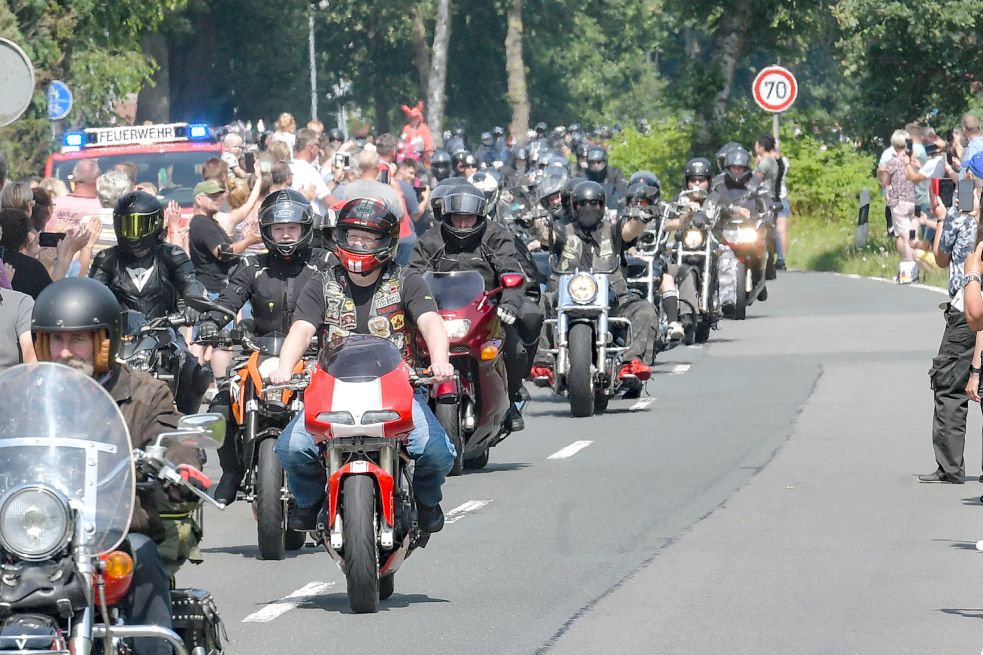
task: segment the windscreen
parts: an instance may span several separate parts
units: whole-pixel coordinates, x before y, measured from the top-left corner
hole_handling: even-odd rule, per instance
[[[386,339],[369,335],[351,335],[341,340],[337,345],[327,347],[320,353],[319,364],[331,376],[343,381],[354,382],[365,381],[378,378],[396,369],[402,362],[401,354],[394,344]]]
[[[461,308],[477,300],[484,292],[484,280],[478,271],[470,270],[468,271],[440,272],[425,272],[423,276],[430,288],[439,309],[448,310]]]

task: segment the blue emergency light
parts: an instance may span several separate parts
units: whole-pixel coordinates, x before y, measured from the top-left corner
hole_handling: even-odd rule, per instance
[[[188,136],[189,140],[204,140],[209,138],[209,129],[207,125],[202,124],[188,125]]]
[[[85,144],[86,138],[85,134],[82,132],[69,132],[64,135],[64,145],[67,147],[81,147]]]

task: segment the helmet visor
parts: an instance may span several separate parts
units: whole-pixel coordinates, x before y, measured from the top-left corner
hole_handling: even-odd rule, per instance
[[[474,194],[464,193],[457,193],[445,196],[443,204],[443,213],[450,215],[454,214],[477,215],[484,215],[487,202],[485,198]]]
[[[162,224],[162,217],[159,212],[146,214],[132,213],[121,216],[119,222],[119,230],[121,238],[136,240],[153,233],[161,228]]]

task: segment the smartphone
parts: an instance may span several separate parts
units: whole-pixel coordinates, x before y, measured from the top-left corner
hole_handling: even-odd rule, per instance
[[[5,247],[1,246],[0,247],[0,261],[3,261],[5,256]]]
[[[931,143],[924,145],[926,156],[929,157],[934,157],[938,153],[939,149],[937,145],[938,144]]]
[[[341,167],[344,169],[350,169],[350,155],[347,153],[336,153],[334,157],[334,165],[337,167]]]
[[[916,238],[917,234],[917,230],[915,229],[910,229],[909,232],[909,242],[913,242]]]
[[[243,154],[244,163],[243,167],[246,172],[250,174],[254,173],[256,157],[255,152],[248,151]]]
[[[958,181],[957,192],[957,201],[960,212],[965,213],[971,213],[974,208],[974,199],[975,181],[966,179]]]
[[[913,143],[912,139],[909,138],[905,140],[906,146],[905,151],[910,157],[913,153]]]
[[[385,184],[389,184],[389,170],[387,165],[384,169],[380,170],[378,177],[378,181]]]
[[[938,195],[940,200],[945,207],[950,208],[953,206],[953,197],[955,193],[955,189],[956,183],[949,177],[939,179],[939,184]]]
[[[56,247],[61,240],[67,235],[59,232],[40,232],[38,243],[40,247]]]

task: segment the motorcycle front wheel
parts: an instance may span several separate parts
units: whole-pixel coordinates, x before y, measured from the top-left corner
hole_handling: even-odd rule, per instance
[[[736,300],[733,317],[736,320],[745,320],[746,316],[746,310],[748,303],[748,270],[746,266],[743,262],[738,261],[736,268],[736,281],[737,285],[736,292]]]
[[[437,402],[435,406],[435,415],[439,422],[446,432],[455,449],[456,457],[453,465],[448,475],[453,476],[461,475],[464,465],[464,441],[461,428],[460,413],[461,403],[450,404]]]
[[[286,519],[282,497],[282,490],[284,482],[284,473],[274,449],[277,439],[267,438],[260,443],[257,456],[256,485],[255,497],[258,541],[260,558],[266,560],[280,560],[284,558],[286,527]]]
[[[592,373],[593,351],[593,333],[590,325],[585,323],[576,323],[570,329],[568,335],[569,369],[566,376],[566,384],[571,413],[575,417],[587,417],[594,415],[595,405],[594,385]]]
[[[375,520],[376,506],[374,481],[367,475],[352,475],[344,479],[342,504],[343,508],[344,570],[347,582],[347,592],[350,608],[357,613],[374,613],[378,611],[380,598],[379,558],[376,539]]]

